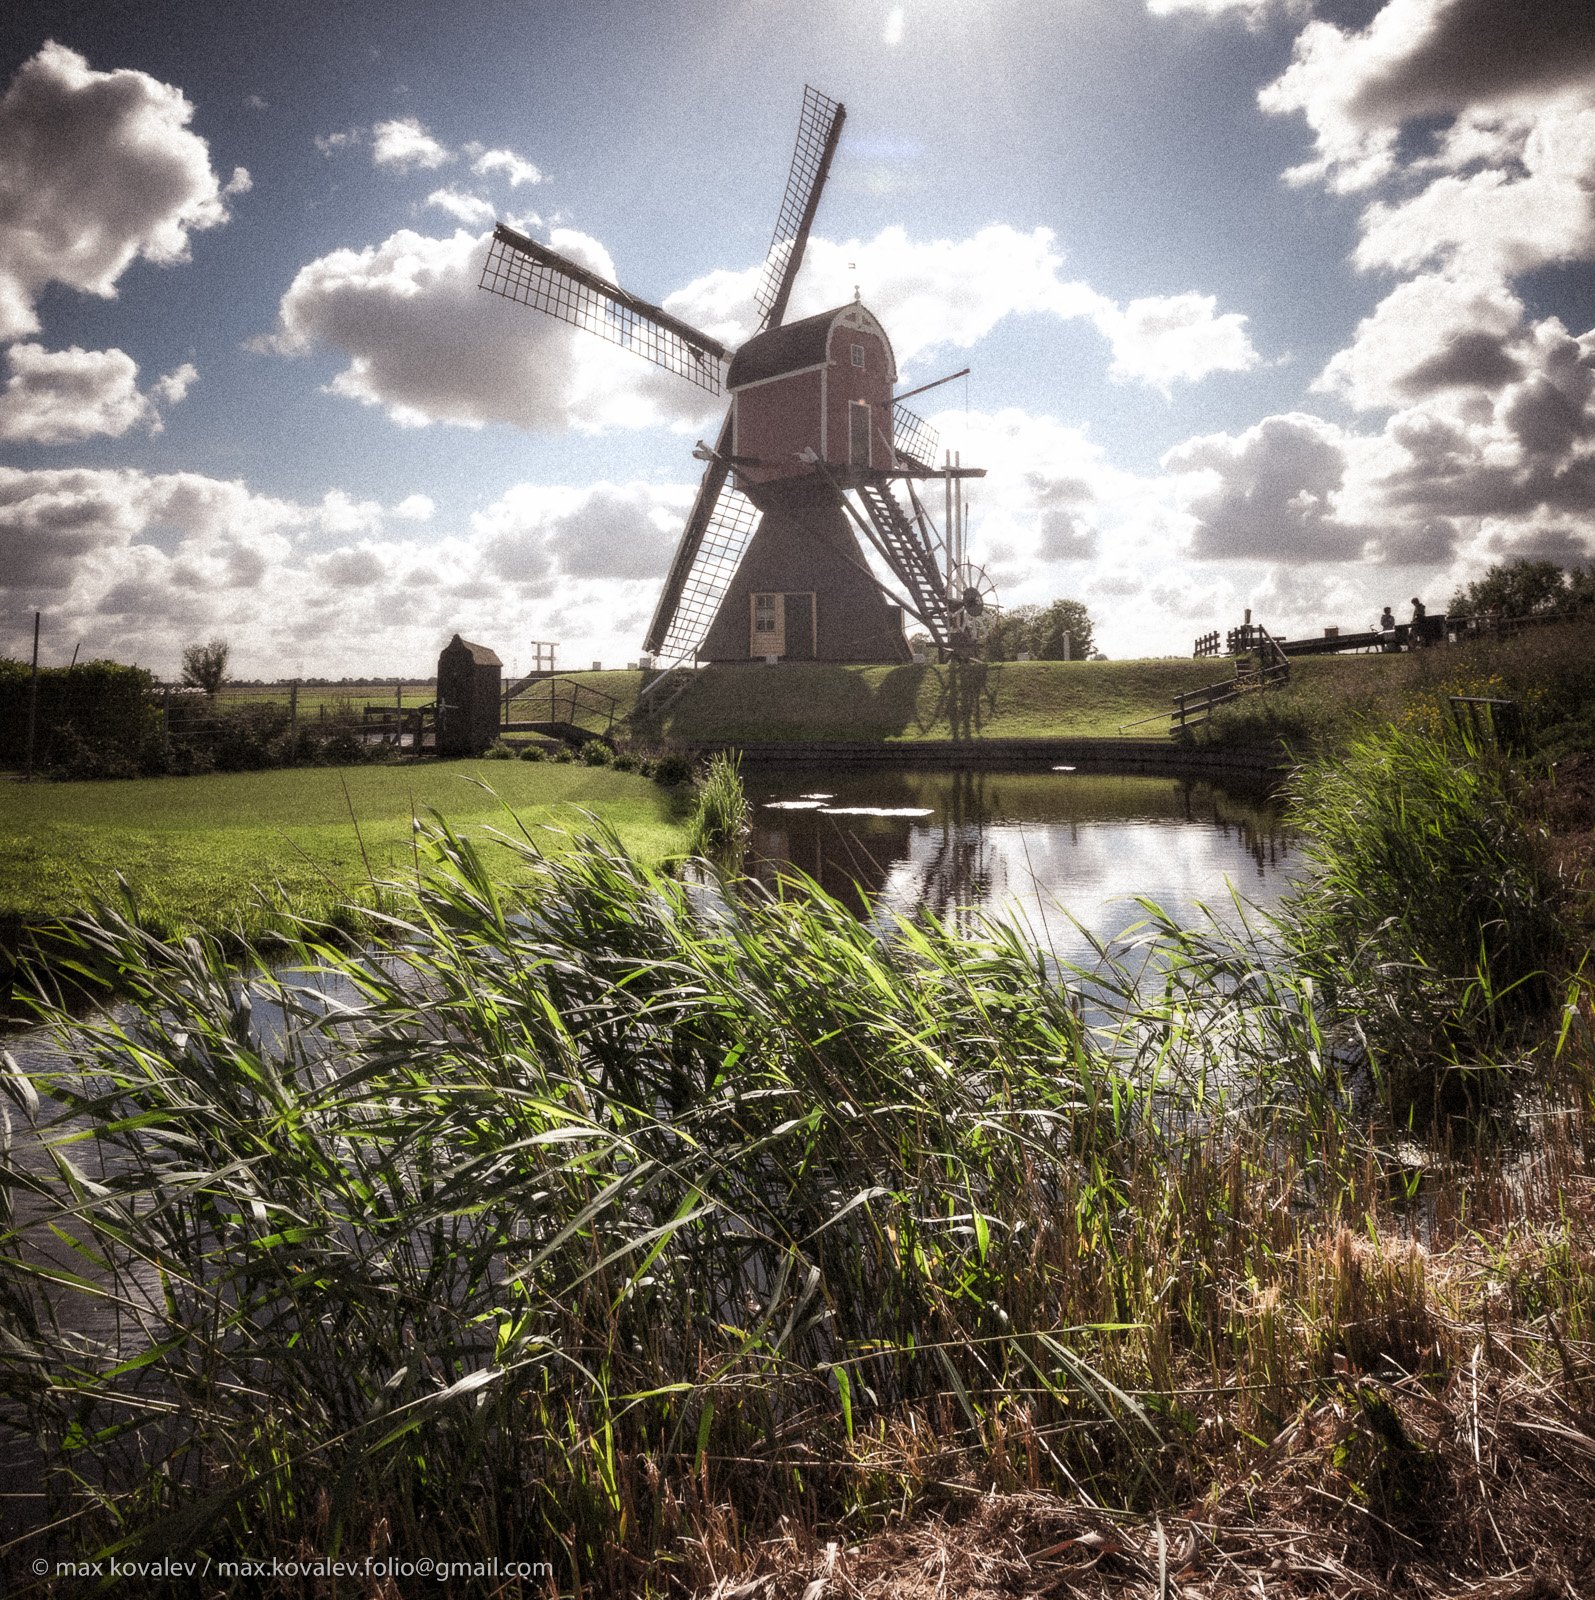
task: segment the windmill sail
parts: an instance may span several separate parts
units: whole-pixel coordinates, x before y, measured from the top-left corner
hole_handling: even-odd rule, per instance
[[[646,650],[674,661],[689,658],[703,640],[762,516],[757,509],[729,480],[728,469],[718,460],[710,462],[682,535],[645,643]],[[806,85],[794,154],[757,298],[761,330],[781,323],[796,278],[845,117],[845,107]],[[729,415],[722,427],[716,454],[723,457],[731,448]]]
[[[787,183],[756,301],[761,316],[760,330],[780,324],[803,257],[812,224],[845,118],[845,107],[806,85],[799,129]]]
[[[502,223],[497,225],[478,286],[518,303],[527,305],[622,346],[714,394],[720,394],[723,370],[730,353],[718,341]]]
[[[728,467],[720,460],[710,461],[687,521],[645,641],[645,650],[674,662],[689,658],[703,639],[762,517],[760,512],[730,480]],[[722,449],[728,448],[729,420],[722,430]]]

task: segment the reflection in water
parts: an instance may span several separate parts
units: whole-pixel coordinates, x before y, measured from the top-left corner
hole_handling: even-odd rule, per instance
[[[1071,917],[1099,938],[1114,938],[1143,917],[1134,897],[1149,898],[1179,918],[1190,919],[1199,904],[1223,906],[1233,890],[1252,903],[1271,910],[1290,879],[1291,849],[1278,806],[1260,786],[1222,787],[1205,780],[1060,771],[906,771],[900,768],[858,768],[825,777],[829,800],[795,809],[789,802],[816,792],[813,771],[759,766],[744,773],[755,816],[748,860],[750,873],[769,884],[795,866],[836,897],[883,922],[923,907],[964,926],[975,912],[1019,919],[1052,943],[1085,953]]]

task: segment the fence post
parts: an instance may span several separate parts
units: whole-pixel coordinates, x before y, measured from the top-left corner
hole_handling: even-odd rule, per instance
[[[290,763],[296,763],[297,759],[298,692],[299,686],[297,678],[290,684]]]

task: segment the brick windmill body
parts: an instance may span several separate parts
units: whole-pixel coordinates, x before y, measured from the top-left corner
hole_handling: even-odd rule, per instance
[[[788,185],[758,296],[762,329],[735,351],[502,223],[496,230],[480,285],[629,348],[712,393],[729,392],[731,404],[714,447],[701,442],[693,454],[707,464],[645,640],[645,650],[671,664],[763,661],[899,662],[909,660],[904,617],[918,624],[943,656],[974,653],[974,620],[990,603],[990,585],[963,557],[962,516],[953,510],[954,489],[980,469],[934,465],[938,447],[932,432],[901,405],[891,341],[878,320],[859,300],[791,323],[782,321],[845,115],[843,107],[808,88]],[[946,483],[947,533],[938,532],[914,486],[934,478]]]

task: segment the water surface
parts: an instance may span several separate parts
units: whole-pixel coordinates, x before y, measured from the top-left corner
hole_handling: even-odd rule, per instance
[[[1234,894],[1266,910],[1276,906],[1298,862],[1279,805],[1263,784],[1057,770],[992,771],[906,770],[898,767],[788,768],[759,765],[744,770],[744,781],[755,813],[747,869],[766,883],[795,867],[863,914],[883,923],[922,906],[960,923],[975,913],[1019,920],[1066,959],[1083,959],[1089,948],[1072,921],[1104,940],[1114,939],[1146,915],[1136,897],[1150,898],[1183,922],[1199,916],[1199,906],[1226,907]]]

